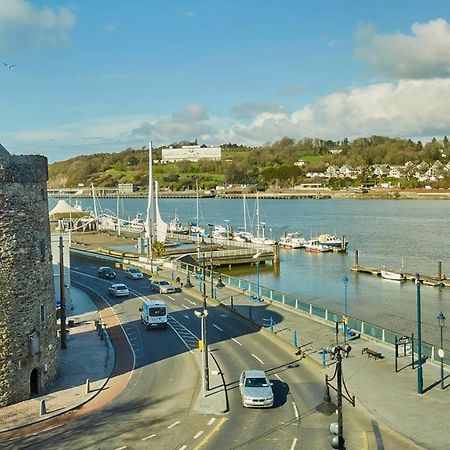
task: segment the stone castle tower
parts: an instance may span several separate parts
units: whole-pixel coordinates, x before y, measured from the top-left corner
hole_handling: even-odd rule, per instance
[[[59,349],[57,334],[50,237],[46,183],[48,178],[47,161],[43,156],[22,156],[10,155],[0,143],[0,407],[24,400],[42,392],[54,379],[57,373]]]

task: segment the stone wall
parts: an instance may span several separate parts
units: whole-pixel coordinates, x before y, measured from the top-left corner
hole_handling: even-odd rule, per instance
[[[41,156],[20,156],[0,154],[0,407],[29,398],[34,393],[42,393],[57,375],[59,347],[57,333],[48,211],[46,184],[48,177],[46,158]]]

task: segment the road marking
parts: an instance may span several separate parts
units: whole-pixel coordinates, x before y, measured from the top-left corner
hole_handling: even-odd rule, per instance
[[[127,446],[123,446],[121,447],[114,449],[116,450],[122,450],[127,448]]]
[[[236,340],[236,339],[232,337],[231,339],[240,346],[242,346],[242,344]]]
[[[130,335],[129,340],[132,341],[139,339],[138,338],[137,336],[136,336],[131,337]]]
[[[200,431],[192,438],[194,439],[198,439],[204,432],[205,431]]]
[[[189,316],[187,315],[183,315],[185,319],[188,319],[189,321]]]
[[[185,309],[189,309],[191,308],[183,304],[182,305]]]
[[[223,329],[222,329],[218,326],[215,324],[213,324],[214,327],[220,331],[223,332]]]
[[[180,424],[180,421],[177,421],[167,427],[169,429],[173,428],[174,427],[179,424]]]
[[[154,435],[153,433],[152,435],[150,435],[144,438],[141,439],[144,441],[145,441],[154,437],[156,437],[155,433]]]
[[[297,407],[295,403],[293,401],[292,404],[293,406],[296,419],[297,420],[299,420],[299,415]]]
[[[277,374],[275,374],[276,377],[281,381],[282,381],[281,377]]]
[[[211,418],[207,424],[209,426],[211,425],[215,422],[216,418]]]
[[[362,442],[363,440],[362,450],[367,450],[369,449],[368,438],[367,432],[362,432]]]
[[[187,447],[187,445],[183,445],[182,448],[181,446],[179,450],[185,450]]]
[[[218,432],[223,424],[227,419],[228,418],[223,418],[219,420],[219,421],[215,428],[214,428],[206,435],[205,436],[203,440],[197,444],[194,448],[194,450],[198,450],[204,448],[206,448],[206,445],[209,440],[214,434]]]
[[[175,301],[175,300],[172,296],[168,295],[166,296],[173,301]]]
[[[257,360],[263,365],[264,365],[263,361],[255,355],[253,354],[250,355],[252,356]]]
[[[189,299],[186,299],[187,301],[194,305],[195,305],[197,304],[193,301]]]
[[[295,438],[294,439],[290,448],[290,450],[294,450],[298,440],[299,439]]]

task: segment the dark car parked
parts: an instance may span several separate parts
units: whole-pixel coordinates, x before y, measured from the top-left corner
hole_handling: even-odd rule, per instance
[[[98,276],[101,278],[110,279],[114,279],[116,276],[116,274],[112,268],[108,267],[100,267],[98,270]]]

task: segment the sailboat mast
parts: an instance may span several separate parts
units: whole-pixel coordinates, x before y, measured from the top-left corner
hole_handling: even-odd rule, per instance
[[[200,258],[200,241],[199,222],[199,200],[198,183],[198,179],[196,179],[196,217],[197,237],[197,258],[198,262]]]
[[[147,249],[147,253],[150,258],[152,256],[152,252],[151,248],[153,243],[153,226],[154,222],[153,217],[153,185],[152,162],[152,143],[150,140],[149,145],[149,159],[148,182],[148,197],[147,212],[146,227]],[[151,267],[152,272],[154,267]]]
[[[120,202],[119,192],[117,195],[116,216],[117,218],[118,233],[118,236],[122,235],[121,234],[121,230],[120,213],[120,207],[119,200]]]
[[[247,230],[246,213],[246,197],[244,192],[243,195],[243,206],[244,224],[244,231],[246,234]]]

